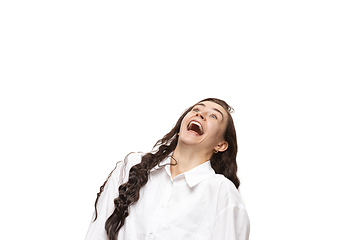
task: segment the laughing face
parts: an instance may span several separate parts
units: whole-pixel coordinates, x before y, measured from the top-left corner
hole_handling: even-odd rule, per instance
[[[201,102],[195,105],[190,112],[186,115],[182,121],[179,134],[179,141],[184,144],[187,145],[197,146],[203,150],[210,152],[214,150],[221,151],[225,151],[228,145],[223,136],[226,128],[228,118],[228,114],[226,110],[220,105],[216,103],[209,101],[204,101],[206,102]]]

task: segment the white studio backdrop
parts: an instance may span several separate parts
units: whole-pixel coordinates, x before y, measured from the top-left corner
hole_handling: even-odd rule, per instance
[[[242,193],[251,221],[250,240],[273,239],[281,240],[314,239],[336,239],[359,240],[360,208],[358,163],[360,159],[359,68],[360,61],[359,4],[355,1],[180,1],[134,1],[130,2],[110,1],[5,1],[0,3],[0,138],[1,222],[0,239],[84,239],[92,215],[95,198],[100,186],[118,161],[131,151],[150,151],[155,142],[168,132],[185,109],[200,100],[209,97],[222,98],[235,108],[234,118],[237,130],[239,148],[238,159]]]

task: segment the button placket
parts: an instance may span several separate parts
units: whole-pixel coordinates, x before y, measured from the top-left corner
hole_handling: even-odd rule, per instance
[[[169,182],[165,189],[159,202],[159,204],[157,208],[156,209],[154,216],[153,221],[150,226],[148,234],[149,234],[150,239],[152,239],[156,236],[154,236],[155,230],[159,224],[160,221],[163,217],[167,206],[173,194],[174,185],[173,182]]]

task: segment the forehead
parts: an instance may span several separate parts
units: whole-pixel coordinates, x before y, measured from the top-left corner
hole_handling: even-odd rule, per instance
[[[203,106],[209,108],[215,108],[219,110],[223,113],[226,113],[227,112],[221,105],[211,101],[203,101],[205,102],[200,102],[195,105],[198,105]]]
[[[221,113],[221,115],[225,118],[227,118],[227,112],[221,105],[214,102],[208,101],[204,101],[206,102],[200,102],[195,105],[196,106],[202,106],[206,108],[208,108]]]

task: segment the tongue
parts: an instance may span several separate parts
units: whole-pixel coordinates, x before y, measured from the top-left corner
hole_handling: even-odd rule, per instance
[[[191,130],[188,131],[194,133],[197,135],[198,135],[200,134],[195,131]]]

